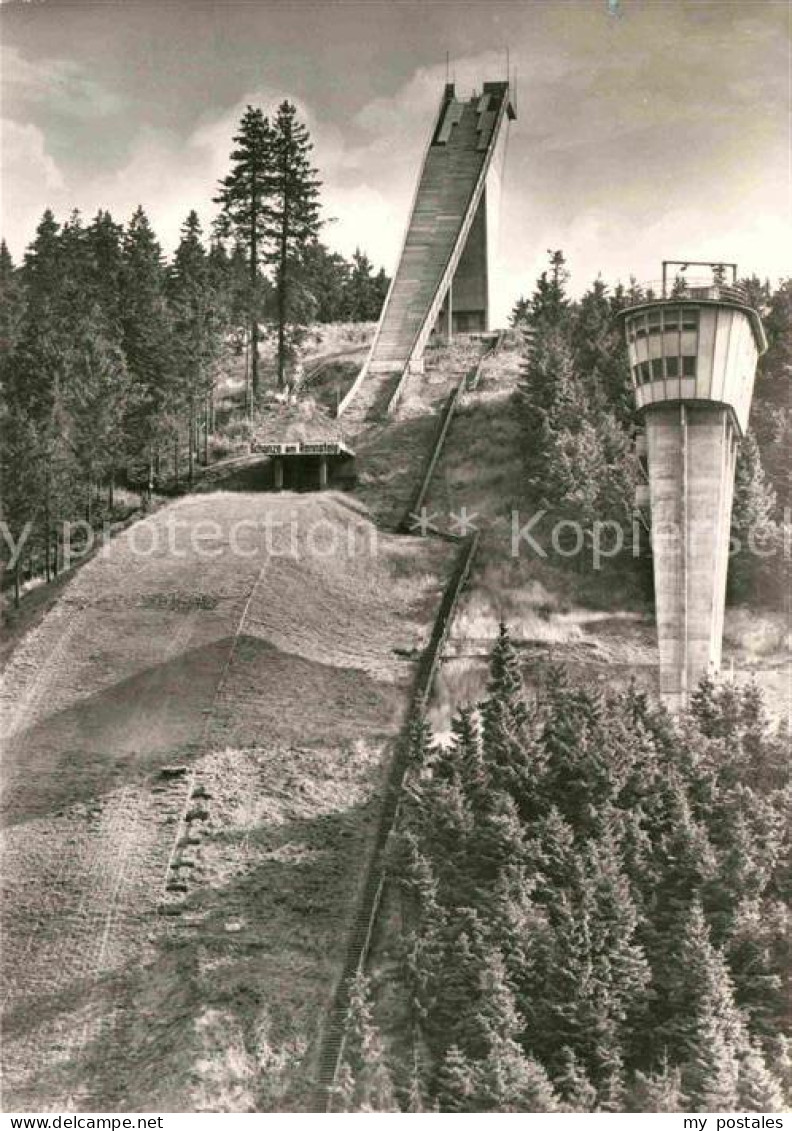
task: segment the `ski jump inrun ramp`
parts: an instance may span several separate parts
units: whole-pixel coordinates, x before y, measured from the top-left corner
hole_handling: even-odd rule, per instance
[[[452,333],[489,330],[489,278],[509,120],[515,117],[508,81],[484,83],[482,92],[466,100],[457,99],[454,84],[446,84],[420,173],[398,265],[391,284],[369,354],[355,382],[339,405],[339,416],[349,407],[368,375],[393,375],[397,387],[407,372],[422,372],[424,348],[433,328],[450,337]]]

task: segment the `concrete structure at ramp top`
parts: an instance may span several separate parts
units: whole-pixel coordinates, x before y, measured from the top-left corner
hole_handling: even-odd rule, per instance
[[[463,101],[457,98],[453,83],[445,87],[417,185],[400,259],[387,296],[369,355],[358,378],[338,408],[343,412],[368,374],[403,374],[408,370],[422,372],[424,347],[434,328],[444,333],[482,331],[489,329],[491,261],[497,227],[500,186],[506,146],[508,120],[515,118],[508,82],[486,82],[481,93]]]

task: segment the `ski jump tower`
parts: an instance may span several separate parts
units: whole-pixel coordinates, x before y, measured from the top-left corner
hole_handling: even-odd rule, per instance
[[[702,676],[720,668],[736,453],[748,420],[757,360],[767,346],[761,320],[736,282],[736,265],[664,262],[660,298],[652,297],[622,312],[636,403],[645,423],[651,513],[655,599],[660,665],[660,692],[670,710],[682,710]],[[688,266],[710,266],[713,277],[694,281],[683,276]],[[668,280],[669,268],[681,269],[671,287]],[[732,268],[732,283],[725,283],[726,268]]]
[[[489,282],[507,134],[506,124],[515,117],[508,81],[484,83],[482,92],[464,101],[457,98],[454,84],[446,84],[420,174],[401,253],[366,363],[337,410],[343,413],[369,375],[393,375],[390,406],[397,400],[404,377],[411,372],[422,372],[424,347],[433,329],[450,338],[453,333],[489,330]]]

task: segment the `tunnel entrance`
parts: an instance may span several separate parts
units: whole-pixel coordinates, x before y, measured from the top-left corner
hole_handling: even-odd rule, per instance
[[[261,443],[253,446],[252,450],[269,457],[262,474],[262,487],[267,490],[320,491],[329,487],[348,488],[354,484],[354,452],[341,441],[310,442],[302,441],[279,443]]]

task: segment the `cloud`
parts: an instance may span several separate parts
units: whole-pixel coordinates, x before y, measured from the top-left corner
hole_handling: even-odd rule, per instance
[[[59,114],[83,120],[98,119],[117,112],[125,104],[118,94],[101,84],[74,61],[67,59],[30,60],[25,58],[14,46],[5,46],[2,50],[3,93],[6,115],[14,117],[24,113],[31,103],[55,105]]]
[[[142,203],[166,251],[172,251],[178,241],[180,228],[189,209],[196,208],[207,230],[218,209],[212,200],[219,180],[227,172],[233,136],[247,104],[261,106],[271,114],[282,97],[274,91],[258,87],[219,113],[206,114],[186,138],[164,129],[140,125],[123,163],[117,169],[86,176],[70,169],[63,173],[45,151],[42,131],[8,122],[9,144],[3,158],[4,168],[15,172],[5,180],[15,188],[6,203],[4,227],[15,255],[20,255],[46,205],[63,214],[76,207],[89,217],[102,207],[123,221]],[[300,117],[308,126],[314,146],[314,159],[323,181],[323,215],[328,222],[322,236],[330,246],[348,256],[359,246],[378,264],[394,269],[423,148],[437,99],[437,81],[429,72],[419,73],[391,103],[383,99],[365,108],[351,125],[348,135],[337,124],[324,120],[308,102],[295,99]],[[33,85],[37,71],[28,77]]]
[[[780,68],[774,61],[774,28],[731,18],[699,23],[679,7],[672,19],[665,6],[625,7],[625,17],[602,28],[598,15],[578,6],[571,20],[560,5],[525,8],[525,28],[510,20],[512,59],[521,68],[519,118],[512,126],[502,202],[501,259],[495,278],[495,317],[502,322],[518,293],[529,293],[551,247],[566,251],[577,292],[601,272],[609,280],[654,276],[664,254],[737,259],[746,271],[782,273],[788,187],[787,151],[779,142]],[[29,61],[11,50],[11,105],[50,106],[50,114],[33,119],[46,127],[10,123],[4,154],[5,230],[16,256],[30,239],[42,209],[49,203],[63,216],[75,205],[89,216],[102,206],[124,221],[141,202],[167,250],[173,250],[186,212],[195,207],[207,228],[217,211],[212,201],[219,178],[227,172],[233,135],[247,102],[273,110],[285,89],[251,84],[247,93],[218,107],[217,75],[207,67],[204,114],[154,116],[150,91],[137,93],[141,77],[126,75],[126,95],[115,94],[107,74],[101,83],[72,61]],[[346,117],[333,109],[318,81],[293,97],[314,141],[314,160],[322,176],[326,243],[348,256],[359,245],[376,264],[395,269],[416,180],[445,79],[444,64],[402,71],[387,95],[357,99]],[[460,95],[505,72],[502,52],[474,49],[453,62],[454,76]],[[367,61],[362,59],[354,91],[368,90]],[[111,146],[125,101],[123,148]],[[162,98],[183,109],[162,75]],[[768,74],[757,79],[756,59],[768,59]],[[73,159],[68,146],[79,135],[80,151]]]
[[[62,204],[65,181],[59,167],[46,151],[43,132],[36,127],[5,120],[0,123],[0,163],[5,170],[14,169],[14,175],[2,177],[2,194],[0,198],[0,214],[3,232],[11,236],[25,234],[31,236],[43,210],[39,203],[43,195],[57,207]],[[26,240],[11,240],[15,254],[20,254]]]

